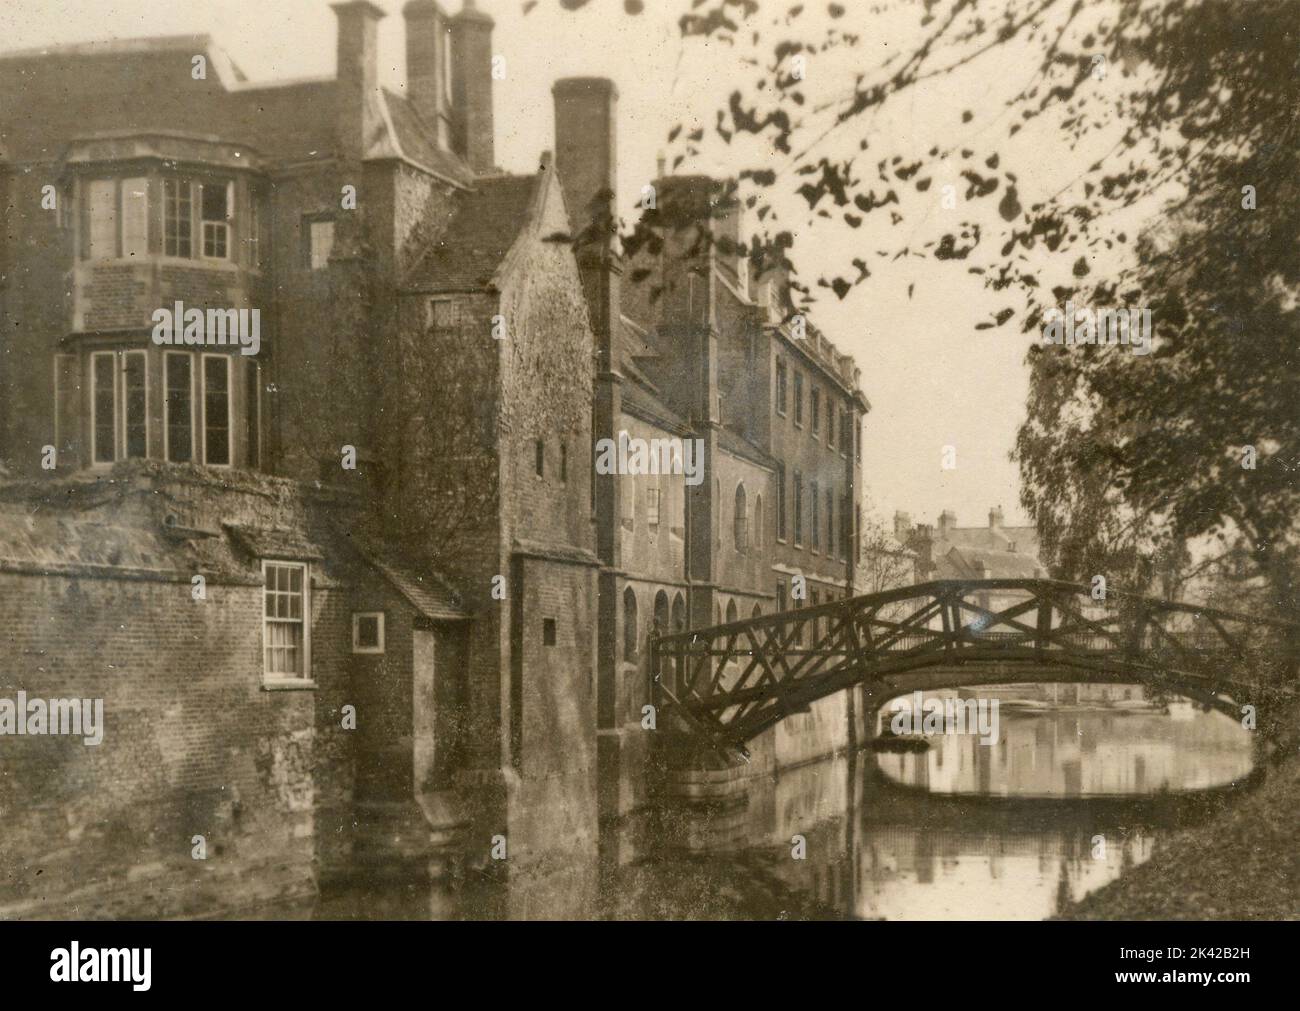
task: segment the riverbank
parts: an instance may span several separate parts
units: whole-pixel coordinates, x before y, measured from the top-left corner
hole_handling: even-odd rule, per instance
[[[1273,764],[1262,784],[1243,797],[1227,797],[1223,811],[1198,825],[1176,831],[1160,842],[1149,860],[1065,910],[1059,919],[1229,919],[1300,920],[1300,849],[1296,837],[1300,817],[1300,754]]]

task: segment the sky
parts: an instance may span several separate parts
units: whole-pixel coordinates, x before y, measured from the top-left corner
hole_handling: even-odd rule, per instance
[[[778,171],[775,214],[797,237],[792,257],[803,278],[845,272],[856,255],[868,260],[873,274],[841,301],[827,293],[809,316],[840,350],[854,355],[871,409],[864,427],[864,482],[871,507],[886,521],[896,509],[933,524],[943,509],[955,509],[961,525],[982,525],[990,507],[1002,505],[1008,523],[1023,523],[1017,467],[1007,458],[1023,415],[1029,374],[1023,360],[1030,340],[1015,324],[981,331],[974,326],[1017,300],[1008,293],[993,293],[960,262],[911,257],[890,263],[874,251],[933,238],[960,220],[984,221],[986,232],[996,224],[996,199],[946,210],[939,197],[946,183],[965,191],[958,161],[937,171],[926,195],[899,187],[906,221],[896,229],[877,211],[860,230],[809,216],[803,200],[790,196],[791,160],[750,143],[725,144],[711,135],[700,156],[677,170],[730,176],[758,164]],[[676,22],[690,0],[655,0],[640,17],[624,15],[621,0],[593,0],[579,12],[562,11],[558,0],[542,0],[525,16],[523,0],[477,0],[495,20],[494,52],[505,58],[506,79],[495,82],[496,161],[508,171],[533,172],[543,151],[554,149],[551,86],[559,77],[608,76],[619,86],[619,205],[629,218],[675,123],[712,128],[717,102],[755,80],[755,71],[741,62],[747,53],[714,40],[682,40]],[[921,156],[935,143],[1002,152],[1003,168],[1016,167],[1022,205],[1077,184],[1084,167],[1111,148],[1104,131],[1073,149],[1051,122],[1038,121],[1005,142],[1012,117],[1005,100],[1035,79],[1038,51],[1013,44],[921,85],[819,144],[814,155],[845,155],[865,137],[870,146],[861,170],[887,155]],[[333,75],[336,20],[326,0],[203,0],[6,0],[0,10],[0,48],[20,49],[101,39],[209,33],[252,81]],[[861,35],[860,45],[811,56],[806,70],[809,107],[843,98],[858,73],[873,74],[894,53],[920,37],[923,5],[906,0],[849,0],[843,23]],[[400,0],[377,0],[389,16],[380,25],[380,73],[383,84],[400,91],[404,82],[404,44]],[[798,31],[816,37],[824,4],[812,4]],[[956,449],[956,469],[940,467],[945,446]],[[762,11],[788,9],[790,3],[762,0]],[[1044,261],[1046,272],[1069,268]]]

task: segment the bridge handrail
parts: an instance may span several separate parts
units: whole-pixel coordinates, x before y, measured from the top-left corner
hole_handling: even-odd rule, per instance
[[[927,596],[936,597],[955,590],[971,592],[999,590],[1023,590],[1040,597],[1044,591],[1090,597],[1092,587],[1059,580],[1025,579],[993,579],[989,580],[936,580],[875,593],[840,599],[810,607],[803,607],[667,635],[658,636],[657,643],[661,649],[696,642],[706,633],[713,638],[786,623],[793,619],[804,620],[838,613],[848,604],[868,602],[872,605],[880,605]],[[1300,631],[1300,625],[1277,618],[1248,615],[1205,606],[1174,601],[1113,589],[1107,592],[1107,603],[1120,600],[1147,605],[1151,611],[1188,613],[1198,616],[1291,630]]]

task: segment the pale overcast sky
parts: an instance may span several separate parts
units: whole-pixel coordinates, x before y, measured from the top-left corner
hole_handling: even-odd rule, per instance
[[[841,303],[827,295],[813,312],[816,323],[861,366],[863,388],[873,407],[864,431],[866,493],[883,516],[905,509],[918,521],[933,522],[943,508],[955,509],[962,524],[983,524],[990,505],[1004,505],[1008,522],[1022,522],[1017,471],[1007,456],[1024,413],[1027,339],[1012,322],[1002,329],[976,331],[973,326],[1005,306],[1019,305],[1009,293],[989,293],[963,263],[916,259],[890,263],[874,254],[914,235],[922,242],[967,216],[994,225],[996,200],[953,211],[940,208],[941,185],[950,181],[964,191],[958,162],[923,195],[898,187],[908,219],[895,230],[878,211],[859,232],[817,219],[811,226],[801,200],[777,203],[784,224],[799,235],[794,259],[806,279],[827,271],[846,272],[853,256],[866,258],[874,275]],[[620,204],[629,215],[673,123],[712,125],[715,102],[753,80],[753,71],[738,69],[736,50],[713,41],[682,43],[675,24],[689,0],[658,0],[639,18],[623,15],[621,0],[594,0],[580,13],[561,12],[557,0],[542,0],[525,18],[522,0],[478,0],[495,19],[494,51],[506,58],[507,77],[495,86],[497,160],[506,170],[531,171],[552,143],[551,83],[571,74],[609,76],[620,87]],[[334,70],[335,18],[326,0],[5,0],[0,9],[0,48],[17,49],[114,37],[210,33],[251,80],[330,75]],[[871,149],[861,173],[885,155],[920,156],[934,144],[999,145],[1003,168],[1018,169],[1020,200],[1025,206],[1068,185],[1112,143],[1099,135],[1072,151],[1050,125],[1029,126],[1008,145],[1005,99],[1034,79],[1038,53],[1013,49],[978,59],[956,74],[937,78],[867,122]],[[809,97],[844,95],[858,71],[869,69],[916,37],[922,3],[852,1],[845,21],[863,34],[862,47],[812,57],[807,70]],[[380,65],[385,84],[400,90],[405,76],[401,0],[377,0],[390,15],[380,25]],[[779,171],[789,163],[751,148],[742,151],[715,142],[706,159],[679,169],[724,174],[765,163]],[[856,148],[862,125],[817,149],[833,157]],[[957,447],[957,469],[940,470],[943,446]],[[803,37],[816,37],[817,20],[800,21]]]

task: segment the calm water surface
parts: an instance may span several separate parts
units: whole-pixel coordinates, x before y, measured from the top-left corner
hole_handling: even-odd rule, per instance
[[[747,810],[732,819],[716,852],[690,855],[653,853],[629,866],[600,868],[590,902],[559,915],[626,918],[697,917],[705,918],[1034,919],[1047,917],[1149,858],[1163,833],[1206,816],[1232,796],[1221,788],[1244,781],[1252,769],[1251,735],[1231,719],[1181,700],[1150,699],[1139,686],[1032,685],[977,689],[980,696],[1000,698],[999,742],[988,747],[967,735],[929,737],[930,750],[900,754],[862,750],[783,770],[752,789]],[[471,880],[450,896],[415,886],[387,886],[323,896],[312,914],[327,917],[428,917],[557,916],[553,882],[539,886],[515,876],[506,884]],[[797,834],[806,840],[806,860],[792,859],[791,840]]]

